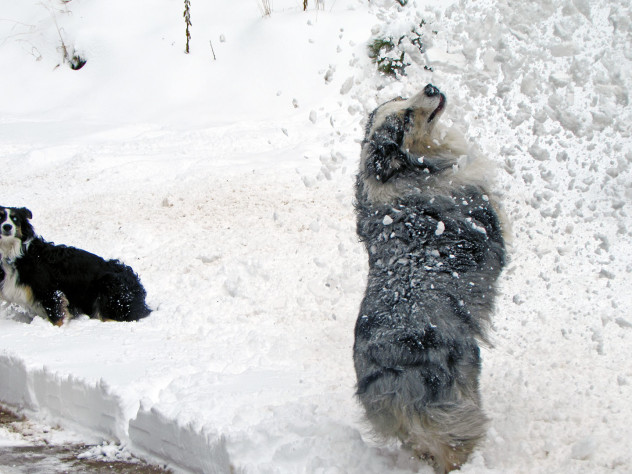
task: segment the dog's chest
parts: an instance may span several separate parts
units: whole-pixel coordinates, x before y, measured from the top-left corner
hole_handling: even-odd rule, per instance
[[[40,312],[38,306],[35,301],[32,290],[28,285],[24,285],[19,283],[18,273],[14,266],[5,260],[2,260],[2,269],[4,272],[4,278],[0,285],[0,293],[3,299],[11,303],[15,303],[21,305],[26,306],[32,309],[36,312]]]

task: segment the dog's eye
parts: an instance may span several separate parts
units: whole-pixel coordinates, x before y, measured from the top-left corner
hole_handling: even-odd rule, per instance
[[[17,216],[12,216],[11,219],[15,224],[16,222],[17,224],[18,220]]]
[[[415,112],[411,109],[406,109],[404,117],[404,123],[407,127],[410,124],[413,118],[413,113]]]

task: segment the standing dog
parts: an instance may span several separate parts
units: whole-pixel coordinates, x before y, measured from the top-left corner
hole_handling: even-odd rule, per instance
[[[496,293],[495,283],[504,265],[505,251],[500,219],[486,188],[490,176],[481,157],[473,160],[463,139],[450,130],[440,133],[435,125],[445,108],[447,98],[431,84],[409,100],[396,99],[380,106],[370,115],[362,145],[360,168],[356,184],[357,233],[365,244],[369,260],[368,283],[355,328],[354,361],[357,377],[357,394],[375,431],[380,435],[398,438],[417,455],[432,459],[438,472],[447,472],[459,467],[484,435],[487,419],[481,408],[478,379],[481,369],[479,342],[485,342]]]
[[[56,325],[62,325],[64,321],[77,314],[84,314],[105,320],[128,321],[137,320],[146,316],[152,311],[145,304],[146,293],[137,276],[131,268],[116,260],[107,261],[87,251],[47,242],[36,235],[29,219],[33,218],[31,211],[25,208],[0,207],[0,244],[1,266],[0,296],[7,301],[25,306]]]

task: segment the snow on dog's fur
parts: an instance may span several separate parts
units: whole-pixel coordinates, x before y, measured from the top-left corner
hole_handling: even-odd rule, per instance
[[[469,150],[463,138],[451,130],[440,131],[436,124],[446,105],[445,96],[431,84],[409,100],[396,99],[380,106],[370,115],[362,148],[360,168],[356,184],[357,232],[366,247],[369,259],[368,283],[355,328],[354,360],[357,377],[357,394],[376,433],[398,438],[417,455],[433,461],[438,472],[446,472],[459,467],[484,436],[487,419],[481,407],[478,381],[481,368],[479,342],[485,342],[494,302],[496,281],[504,265],[505,247],[498,211],[486,188],[492,175],[486,161]]]

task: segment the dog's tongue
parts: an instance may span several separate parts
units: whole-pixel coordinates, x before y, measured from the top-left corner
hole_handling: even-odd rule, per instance
[[[445,96],[446,95],[440,94],[440,100],[439,104],[436,108],[430,115],[427,121],[428,123],[432,122],[437,115],[441,113],[445,106],[446,101]]]

